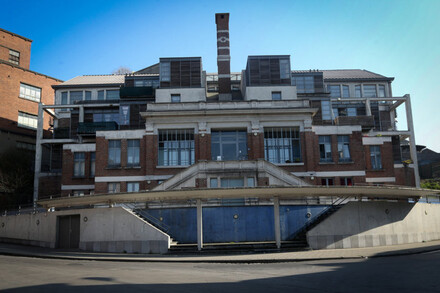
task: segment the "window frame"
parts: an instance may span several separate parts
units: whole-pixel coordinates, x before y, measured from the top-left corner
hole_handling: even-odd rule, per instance
[[[264,152],[265,160],[270,162],[274,164],[284,164],[297,163],[302,162],[301,143],[300,131],[299,127],[264,127]],[[285,155],[287,150],[287,156]]]
[[[139,167],[140,165],[140,139],[128,139],[127,142],[127,167]]]
[[[120,182],[108,182],[107,185],[107,190],[109,194],[119,193],[121,192],[120,189],[120,184],[121,186]],[[113,188],[110,188],[111,187]]]
[[[180,103],[181,101],[181,94],[171,94],[171,95],[170,99],[171,103]]]
[[[38,128],[38,117],[39,116],[20,111],[18,111],[18,113],[17,126],[34,130]],[[30,121],[34,121],[34,123],[22,123],[27,120]],[[35,128],[34,126],[31,126],[35,124]]]
[[[127,192],[139,192],[140,188],[140,182],[128,182],[126,183],[127,187]],[[133,189],[131,188],[129,188],[129,186],[138,187]]]
[[[370,157],[371,169],[374,170],[383,170],[382,158],[381,149],[382,149],[380,145],[370,145],[369,149],[370,151]]]
[[[320,163],[326,163],[333,162],[333,156],[332,158],[333,153],[332,146],[332,136],[330,135],[319,135],[318,137],[318,141],[320,157]],[[326,145],[329,145],[330,147],[330,151],[327,151],[326,149]],[[327,140],[328,138],[328,142]],[[324,157],[323,155],[324,153]]]
[[[350,136],[348,135],[339,135],[337,136],[338,144],[338,161],[341,162],[350,162],[352,161],[350,149]],[[348,152],[348,157],[342,156],[343,154],[344,156],[344,146],[347,146]]]
[[[189,166],[195,164],[195,140],[194,129],[162,129],[158,131],[158,160],[157,162],[158,166],[165,166],[169,167],[178,166]]]
[[[20,52],[12,49],[9,49],[9,56],[8,60],[9,62],[14,64],[18,66],[20,65]]]
[[[275,100],[273,101],[278,100],[276,101],[281,100],[282,100],[282,95],[281,91],[272,91],[272,100]]]
[[[107,164],[109,168],[114,168],[121,167],[121,140],[108,140],[108,162]],[[115,162],[113,163],[110,162]]]
[[[76,178],[84,178],[85,176],[85,152],[74,152],[73,169],[73,177]]]
[[[20,86],[19,97],[27,100],[39,103],[41,100],[42,93],[42,89],[39,87],[34,86],[24,83],[20,82]],[[31,92],[35,92],[35,95],[27,94],[26,93],[26,92],[28,89],[31,94]],[[35,96],[35,98],[32,97]]]
[[[247,130],[215,130],[211,132],[211,158],[213,161],[237,160],[248,160],[248,152]],[[235,145],[235,154],[232,159],[229,158],[231,157],[227,151],[227,147],[231,145]],[[218,154],[216,155],[214,150],[216,149],[215,145],[219,144],[218,145]]]

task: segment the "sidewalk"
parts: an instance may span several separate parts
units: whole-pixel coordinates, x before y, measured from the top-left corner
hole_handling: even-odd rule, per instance
[[[347,249],[318,250],[291,252],[251,253],[228,255],[229,254],[201,255],[196,253],[191,255],[157,255],[137,254],[103,253],[85,252],[76,250],[70,251],[37,247],[0,243],[0,255],[32,257],[55,259],[80,260],[107,261],[142,262],[175,262],[198,263],[262,263],[291,262],[320,260],[367,258],[394,256],[415,254],[440,250],[440,241],[433,241],[429,242],[389,246],[373,247],[369,248]]]

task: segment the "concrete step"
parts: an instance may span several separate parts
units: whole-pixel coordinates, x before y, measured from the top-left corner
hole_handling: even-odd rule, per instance
[[[217,253],[242,253],[247,252],[251,253],[254,252],[287,251],[298,251],[309,250],[307,242],[301,241],[284,241],[281,245],[281,249],[277,249],[275,242],[249,242],[227,243],[209,243],[205,244],[202,250],[198,252],[197,244],[179,244],[171,246],[168,253],[173,254],[210,253],[214,254]]]

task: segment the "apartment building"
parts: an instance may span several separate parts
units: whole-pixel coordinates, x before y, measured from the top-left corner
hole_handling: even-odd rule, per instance
[[[43,106],[54,118],[54,134],[52,139],[41,139],[40,145],[58,145],[62,150],[62,187],[58,195],[78,195],[149,190],[169,188],[167,180],[196,165],[204,164],[207,169],[190,179],[173,183],[173,188],[247,187],[272,186],[280,184],[277,179],[256,171],[256,165],[245,170],[239,169],[243,162],[262,160],[306,185],[342,186],[363,185],[396,185],[419,186],[409,94],[400,98],[392,95],[392,78],[365,70],[294,70],[289,55],[249,56],[246,68],[242,72],[230,73],[230,62],[228,14],[216,14],[217,27],[218,73],[207,73],[203,70],[201,57],[173,58],[160,58],[157,64],[127,75],[108,75],[80,76],[53,86],[56,104]],[[406,103],[408,125],[407,130],[396,130],[396,108]],[[411,145],[410,157],[402,156],[401,144]],[[214,162],[230,162],[219,169],[209,165]],[[49,115],[45,115],[44,122],[46,127]]]
[[[205,242],[275,241],[279,249],[282,241],[290,241],[305,233],[305,227],[338,205],[353,201],[394,200],[415,201],[427,191],[397,186],[419,186],[419,181],[410,96],[395,97],[392,93],[393,78],[366,70],[297,70],[289,55],[268,55],[248,56],[245,69],[231,73],[230,62],[229,13],[218,13],[216,19],[218,73],[206,73],[201,57],[175,57],[159,58],[157,63],[130,74],[120,75],[84,75],[52,86],[55,93],[54,105],[39,105],[34,193],[34,201],[49,209],[68,209],[56,212],[58,223],[75,221],[75,227],[93,227],[89,230],[75,233],[76,245],[58,246],[103,251],[123,251],[126,245],[133,251],[150,251],[139,246],[137,232],[125,239],[92,233],[96,219],[106,230],[113,218],[99,218],[94,207],[121,205],[125,213],[139,213],[145,220],[141,225],[155,226],[165,238],[164,250],[170,249],[170,236],[181,243],[197,243],[200,250]],[[396,108],[405,106],[407,126],[397,128]],[[49,137],[43,135],[44,122],[53,118],[53,135]],[[51,158],[44,158],[41,150],[46,147],[53,150]],[[53,180],[60,180],[62,186],[47,192],[47,186],[56,186]],[[58,232],[73,230],[60,224]],[[123,221],[141,223],[137,217]],[[49,245],[57,245],[52,237]],[[121,239],[128,243],[117,244]],[[57,159],[63,163],[56,166]],[[72,207],[81,207],[73,212]]]
[[[0,109],[0,152],[3,152],[10,148],[16,148],[35,151],[37,122],[38,118],[38,103],[48,104],[49,105],[54,103],[54,95],[52,85],[61,83],[61,80],[30,70],[30,64],[31,46],[32,40],[0,28],[0,97],[2,105]],[[51,127],[51,121],[48,115],[44,120],[43,129],[48,131]]]

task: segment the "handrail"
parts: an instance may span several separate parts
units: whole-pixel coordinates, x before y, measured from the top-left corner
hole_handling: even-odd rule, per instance
[[[133,212],[144,218],[146,221],[167,234],[171,227],[153,216],[144,210],[136,207],[136,205],[132,203],[122,203],[121,206],[132,211]]]

